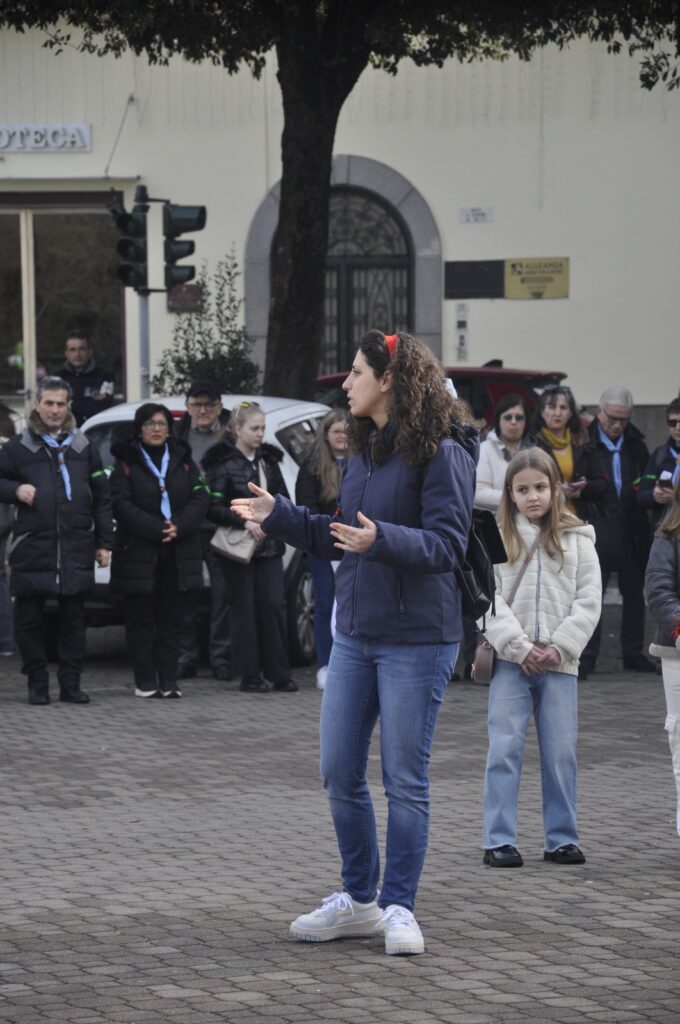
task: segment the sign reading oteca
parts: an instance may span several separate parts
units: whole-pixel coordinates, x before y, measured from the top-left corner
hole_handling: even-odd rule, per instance
[[[569,258],[550,258],[508,259],[504,260],[504,298],[509,299],[552,299],[567,298],[569,294]]]
[[[17,124],[0,123],[0,152],[87,152],[91,150],[91,125],[83,123],[29,124],[25,123]]]

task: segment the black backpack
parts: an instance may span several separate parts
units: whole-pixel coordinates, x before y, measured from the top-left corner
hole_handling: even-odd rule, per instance
[[[495,589],[494,564],[507,562],[507,555],[494,514],[490,510],[474,508],[468,539],[468,544],[464,564],[454,570],[461,597],[462,616],[476,620],[484,616],[490,608],[495,615]]]

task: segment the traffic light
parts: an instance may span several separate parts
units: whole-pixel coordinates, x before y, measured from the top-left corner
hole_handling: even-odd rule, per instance
[[[202,206],[181,206],[165,202],[163,208],[164,253],[165,263],[165,288],[170,290],[177,285],[186,283],[194,278],[196,271],[194,266],[176,266],[177,261],[192,255],[195,250],[195,242],[188,240],[177,241],[178,236],[188,232],[194,232],[204,229],[206,222],[206,208]]]
[[[132,212],[127,212],[118,197],[114,195],[109,205],[109,209],[113,216],[117,226],[124,236],[117,244],[116,249],[122,260],[118,269],[118,276],[126,287],[132,287],[139,291],[146,291],[148,284],[147,237],[148,194],[145,186],[138,186],[135,193],[135,204]]]

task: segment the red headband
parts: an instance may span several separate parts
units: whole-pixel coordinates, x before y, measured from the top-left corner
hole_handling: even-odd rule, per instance
[[[398,334],[388,335],[390,336],[385,335],[385,340],[387,348],[391,358],[393,358],[397,347],[398,341]]]

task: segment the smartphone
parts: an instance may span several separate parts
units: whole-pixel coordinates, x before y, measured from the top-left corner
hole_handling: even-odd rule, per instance
[[[659,475],[657,479],[657,485],[662,488],[672,489],[672,473],[667,470],[663,470]]]

